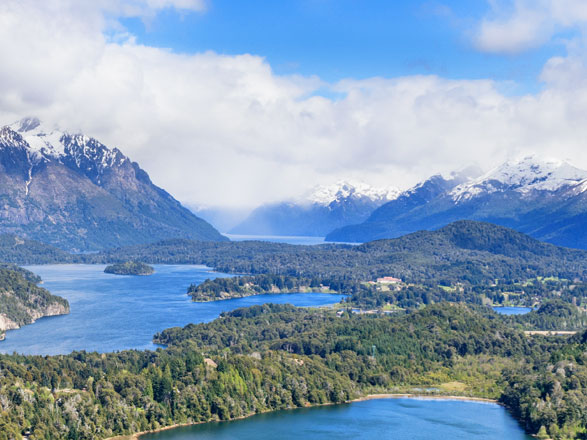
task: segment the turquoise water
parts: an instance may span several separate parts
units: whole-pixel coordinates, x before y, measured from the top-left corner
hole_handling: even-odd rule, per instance
[[[276,439],[285,440],[370,439],[381,440],[385,439],[402,440],[528,440],[532,438],[526,435],[513,418],[500,405],[478,402],[443,400],[407,399],[401,398],[363,401],[350,404],[284,411],[259,415],[241,420],[197,425],[141,436],[141,440],[272,440]]]
[[[155,265],[155,274],[148,276],[125,276],[105,274],[103,265],[46,265],[26,267],[43,278],[43,286],[54,294],[64,297],[70,302],[71,314],[44,318],[31,325],[7,332],[5,340],[0,342],[0,352],[5,353],[39,354],[44,355],[65,354],[75,350],[106,352],[127,349],[156,349],[151,339],[155,333],[170,327],[210,321],[218,317],[220,313],[237,308],[266,303],[289,303],[300,306],[318,306],[339,302],[343,296],[323,294],[297,294],[263,295],[238,299],[205,303],[194,303],[186,293],[190,283],[200,283],[209,278],[214,278],[229,275],[213,272],[205,266],[181,265]]]
[[[517,315],[529,313],[532,309],[533,308],[523,307],[493,307],[493,310],[497,312],[498,314],[509,315]]]

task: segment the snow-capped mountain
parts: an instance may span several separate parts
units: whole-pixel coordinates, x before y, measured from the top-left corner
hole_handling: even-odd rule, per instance
[[[367,199],[373,202],[383,204],[396,198],[400,193],[399,189],[394,187],[380,188],[371,186],[363,182],[342,180],[330,185],[321,185],[317,186],[308,194],[304,197],[299,199],[298,203],[306,203],[317,204],[327,206],[334,202],[339,202],[350,199]]]
[[[556,191],[562,188],[574,186],[587,179],[587,171],[576,168],[564,161],[553,159],[547,159],[535,156],[529,156],[511,162],[507,162],[472,181],[458,186],[451,193],[453,200],[458,203],[466,201],[478,196],[498,192],[515,191],[528,196],[534,191]]]
[[[9,126],[11,130],[20,134],[28,147],[29,154],[33,163],[56,160],[83,171],[87,175],[96,181],[100,181],[100,176],[108,170],[116,167],[120,167],[126,162],[131,161],[117,148],[110,149],[95,139],[80,133],[73,134],[43,125],[37,118],[26,118]]]
[[[454,221],[465,219],[486,221],[513,228],[542,240],[569,247],[587,248],[587,172],[562,161],[531,156],[505,163],[485,174],[448,181],[438,175],[403,193],[394,200],[380,207],[363,223],[340,228],[327,235],[326,241],[354,241],[361,242],[384,238],[391,238],[422,229],[436,229]]]
[[[110,149],[95,139],[81,134],[74,134],[47,127],[34,118],[28,118],[0,129],[0,198],[0,232],[8,232],[43,241],[68,249],[89,250],[151,241],[159,239],[181,237],[209,240],[221,240],[225,239],[210,225],[190,212],[166,192],[153,184],[146,172],[117,149]]]
[[[344,181],[339,181],[331,185],[324,185],[315,187],[308,193],[294,200],[265,205],[256,209],[241,223],[230,231],[235,234],[260,235],[304,236],[323,236],[328,232],[337,227],[365,220],[373,210],[396,197],[400,192],[395,188],[377,188],[362,182]]]

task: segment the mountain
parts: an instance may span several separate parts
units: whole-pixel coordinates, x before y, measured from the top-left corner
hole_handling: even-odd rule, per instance
[[[332,185],[316,187],[310,194],[298,200],[265,205],[256,209],[241,223],[229,232],[236,234],[300,236],[323,236],[335,228],[365,220],[372,211],[386,202],[395,198],[400,192],[394,188],[376,188],[363,183],[340,181]]]
[[[391,238],[422,229],[435,229],[454,221],[462,219],[485,221],[509,227],[544,241],[567,247],[587,249],[587,172],[574,167],[565,162],[531,156],[506,163],[476,178],[469,178],[460,182],[454,181],[450,184],[437,176],[403,193],[395,200],[380,207],[363,223],[336,229],[326,236],[326,241],[351,241],[362,242],[383,238]]]
[[[208,223],[194,215],[164,190],[154,185],[145,171],[116,148],[110,149],[95,139],[81,134],[72,134],[43,126],[37,119],[28,118],[0,129],[0,232],[16,234],[24,238],[39,240],[66,249],[82,251],[149,242],[158,239],[182,237],[200,240],[227,240]]]

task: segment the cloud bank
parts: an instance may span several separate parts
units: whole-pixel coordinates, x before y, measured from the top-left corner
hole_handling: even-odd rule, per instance
[[[137,17],[147,19],[166,7],[205,13],[206,2],[194,0],[103,0],[92,2],[53,0],[3,0],[0,4],[0,119],[5,124],[29,114],[68,130],[81,130],[112,147],[117,146],[149,172],[154,182],[191,206],[249,206],[293,196],[318,183],[328,183],[341,178],[361,179],[375,184],[405,187],[435,172],[448,172],[473,162],[487,167],[519,154],[536,153],[570,159],[576,166],[587,167],[587,123],[587,67],[579,49],[567,57],[550,59],[541,75],[545,90],[532,96],[513,97],[504,92],[508,85],[489,80],[452,80],[434,76],[415,76],[341,81],[330,85],[317,77],[277,76],[263,57],[248,55],[226,56],[211,52],[188,55],[137,44],[118,23],[118,17]],[[510,29],[525,16],[528,4],[519,0],[510,13],[480,23],[480,39],[487,49],[505,47],[498,39],[512,41]],[[517,30],[517,50],[541,38],[532,18],[527,26]],[[574,20],[562,14],[552,26],[576,26],[581,2],[565,1],[577,9]],[[553,0],[544,7],[555,8]]]
[[[583,0],[520,0],[508,1],[490,0],[491,12],[480,24],[476,38],[477,46],[482,50],[490,52],[515,54],[524,50],[535,48],[545,43],[557,33],[565,30],[574,29],[584,30],[587,24],[587,3]]]

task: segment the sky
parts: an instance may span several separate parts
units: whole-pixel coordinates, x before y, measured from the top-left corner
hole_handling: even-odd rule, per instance
[[[583,0],[416,0],[405,2],[369,0],[248,0],[1,0],[0,11],[0,125],[31,115],[67,131],[80,131],[121,150],[142,166],[155,182],[188,206],[246,208],[298,196],[313,186],[348,179],[404,189],[436,173],[447,173],[475,163],[486,170],[504,161],[531,154],[563,159],[580,168],[587,168],[587,3]]]

